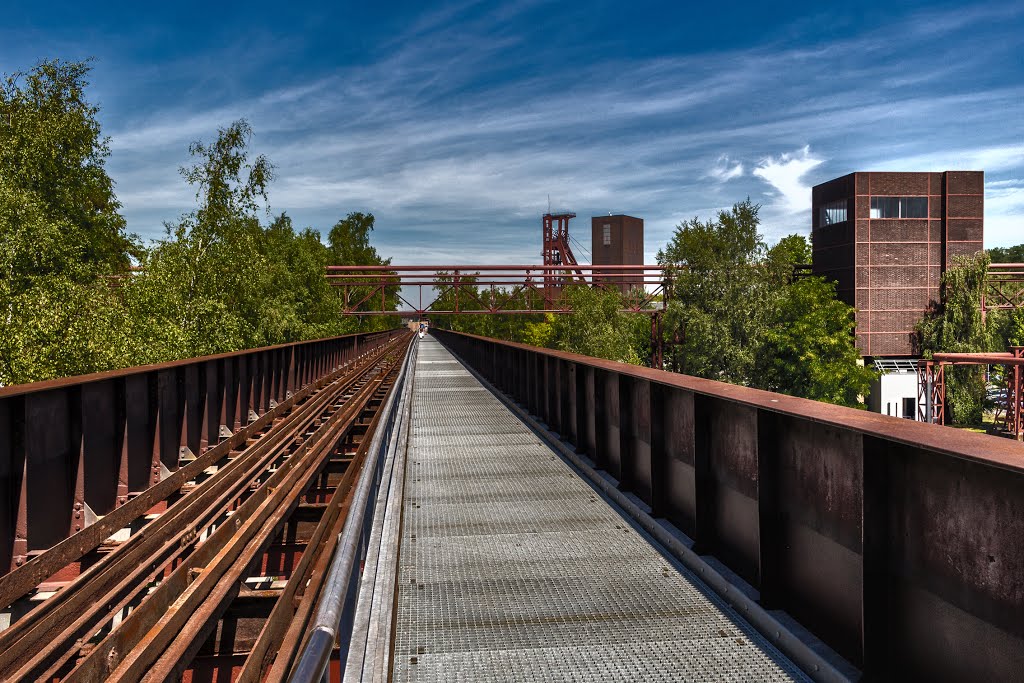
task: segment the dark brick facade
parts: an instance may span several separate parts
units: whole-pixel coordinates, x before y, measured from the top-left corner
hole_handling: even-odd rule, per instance
[[[931,173],[856,172],[813,187],[812,195],[813,273],[836,280],[839,297],[857,309],[857,345],[863,355],[871,357],[913,356],[913,329],[931,303],[939,300],[941,274],[957,255],[971,255],[983,249],[984,175],[982,171],[948,171]],[[873,219],[872,202],[898,202],[893,198],[911,199],[927,198],[927,208],[918,215],[919,202],[908,216],[879,217],[881,206]],[[845,220],[837,221],[841,209],[845,208]],[[825,214],[831,209],[830,223]]]
[[[644,261],[644,219],[623,215],[592,217],[592,256],[594,265],[642,265]],[[643,286],[643,273],[639,269],[635,275],[628,272],[602,276],[602,280],[619,284],[620,291],[627,292],[630,288]],[[607,241],[605,227],[608,226]]]

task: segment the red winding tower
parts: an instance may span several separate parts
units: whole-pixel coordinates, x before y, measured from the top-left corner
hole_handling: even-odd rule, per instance
[[[560,275],[545,273],[544,280],[545,298],[551,301],[557,300],[559,290],[564,286],[572,282],[585,283],[585,279],[580,271],[570,267],[579,265],[571,249],[568,229],[570,219],[576,217],[575,212],[564,212],[560,213],[547,213],[543,215],[543,265],[563,265],[568,266],[566,274]]]

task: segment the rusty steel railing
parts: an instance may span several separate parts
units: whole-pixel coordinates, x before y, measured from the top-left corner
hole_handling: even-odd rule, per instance
[[[361,334],[282,345],[2,388],[0,392],[0,577],[101,519],[174,473],[185,450],[197,456],[235,434],[291,395],[349,361],[407,331],[403,329],[380,333]]]
[[[983,291],[981,304],[983,311],[1000,309],[1005,310],[1013,310],[1024,305],[1024,264],[1018,263],[992,263],[989,267]]]
[[[906,676],[913,680],[1015,680],[1024,669],[1024,450],[1016,442],[718,382],[435,329],[431,333],[496,386],[510,395],[652,508],[652,515],[669,521],[693,539],[697,552],[716,556],[757,590],[763,607],[784,610],[871,677]]]

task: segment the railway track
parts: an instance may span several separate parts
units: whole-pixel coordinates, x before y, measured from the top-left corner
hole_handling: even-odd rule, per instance
[[[294,662],[344,522],[351,496],[386,398],[397,377],[411,338],[404,335],[312,384],[198,456],[183,447],[179,470],[101,519],[0,578],[0,605],[6,606],[11,625],[0,633],[0,679],[50,681],[285,680]]]

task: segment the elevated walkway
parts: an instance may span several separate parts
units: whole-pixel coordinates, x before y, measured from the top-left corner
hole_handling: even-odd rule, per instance
[[[392,675],[394,681],[775,681],[808,680],[799,670],[690,572],[654,546],[649,537],[626,518],[438,343],[428,337],[419,343],[413,384],[395,618],[396,625]]]

